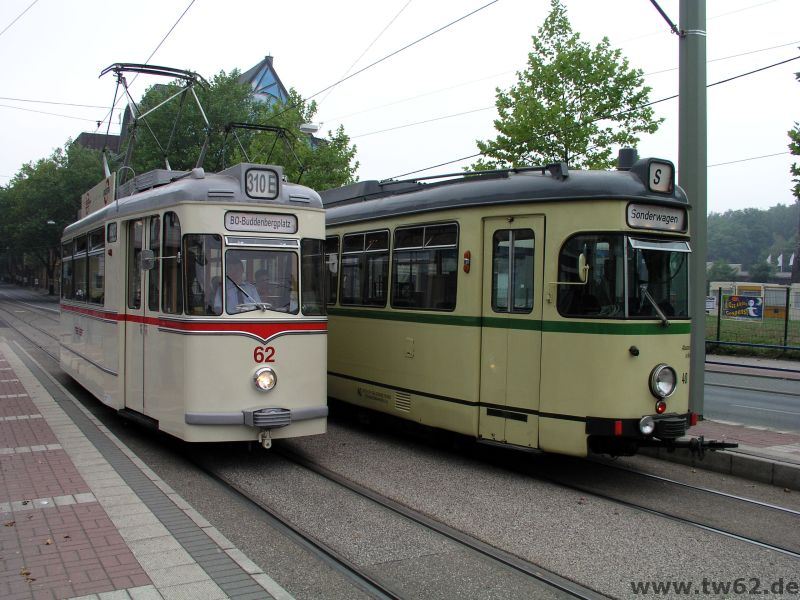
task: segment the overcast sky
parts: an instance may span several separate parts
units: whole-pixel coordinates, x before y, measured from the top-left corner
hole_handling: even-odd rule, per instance
[[[269,53],[284,84],[321,103],[317,117],[324,133],[342,124],[358,148],[359,178],[383,180],[477,153],[475,141],[494,138],[495,88],[509,89],[525,66],[533,35],[549,11],[549,0],[500,0],[326,92],[326,87],[485,5],[491,0],[360,0],[271,2],[260,0],[148,0],[3,0],[0,4],[0,132],[0,185],[6,185],[22,164],[43,158],[83,131],[98,131],[95,121],[105,118],[114,96],[114,75],[97,78],[104,68],[115,62],[146,62],[195,71],[207,78],[221,71],[247,70]],[[800,59],[708,89],[708,212],[767,207],[793,202],[787,132],[800,119]],[[707,0],[708,84],[800,56],[800,0]],[[629,59],[631,66],[643,69],[652,101],[678,94],[678,40],[649,0],[564,0],[573,29],[594,46],[604,36]],[[656,104],[656,115],[666,119],[657,133],[641,139],[639,154],[678,160],[678,99]],[[679,0],[658,1],[672,21],[679,22]],[[472,160],[421,172],[420,176],[458,171]],[[132,88],[137,100],[154,79],[140,76]],[[112,133],[120,129],[115,116]]]

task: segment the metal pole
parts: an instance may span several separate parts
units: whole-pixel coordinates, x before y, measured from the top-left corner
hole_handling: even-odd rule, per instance
[[[789,321],[790,309],[790,296],[791,286],[787,286],[786,289],[785,312],[784,333],[784,346],[788,346]]]
[[[704,406],[705,326],[705,305],[707,241],[707,124],[706,79],[706,0],[680,0],[679,105],[679,183],[686,192],[692,207],[690,215],[692,222],[692,250],[690,270],[691,359],[690,363],[691,373],[689,395],[690,410],[702,415]]]

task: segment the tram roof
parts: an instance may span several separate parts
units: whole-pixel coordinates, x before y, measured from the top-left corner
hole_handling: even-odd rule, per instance
[[[688,205],[688,200],[683,190],[675,184],[671,193],[652,192],[646,184],[651,159],[640,159],[628,170],[607,171],[591,170],[569,170],[563,165],[468,174],[444,181],[425,183],[420,180],[396,181],[364,181],[321,193],[327,224],[334,225],[432,211],[505,204],[617,199],[664,205]]]
[[[283,169],[277,166],[245,163],[240,163],[217,173],[205,172],[202,168],[189,171],[174,171],[158,170],[145,173],[135,178],[144,182],[128,190],[129,195],[119,197],[114,201],[65,228],[63,235],[68,236],[77,231],[97,226],[106,221],[144,212],[152,212],[187,202],[200,202],[242,204],[246,208],[266,208],[280,206],[294,209],[323,208],[319,194],[311,188],[283,181]],[[245,172],[253,168],[266,168],[276,171],[279,181],[279,193],[277,198],[268,200],[248,197],[243,190]]]

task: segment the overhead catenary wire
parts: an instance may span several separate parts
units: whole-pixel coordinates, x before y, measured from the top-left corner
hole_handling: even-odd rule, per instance
[[[420,98],[448,91],[490,79],[513,73],[515,71],[506,71],[486,77],[462,83],[417,95],[381,105],[368,108],[343,115],[326,119],[326,121],[341,123],[348,118],[384,108],[411,101]],[[763,48],[728,56],[708,60],[707,63],[717,62],[754,54],[795,45],[800,43],[800,39],[799,41]],[[678,69],[677,67],[657,71],[645,73],[645,76],[654,75],[674,71]],[[377,131],[350,137],[361,137],[374,134]],[[425,121],[408,124],[407,127],[425,122]],[[401,127],[394,127],[383,131],[397,129]],[[449,117],[448,116],[440,117],[440,119]]]
[[[707,168],[722,166],[739,163],[746,162],[779,156],[787,155],[792,154],[788,151],[758,156],[724,162],[712,164],[707,165]]]
[[[0,104],[0,108],[6,108],[28,112],[47,115],[52,116],[56,116],[62,118],[91,122],[96,124],[96,120],[94,119],[85,118],[55,113],[22,107],[8,105],[4,104]]]
[[[175,22],[157,45],[143,64],[147,65],[174,30],[188,12],[195,2],[197,0],[190,0],[190,2]],[[107,119],[109,119],[109,129],[110,127],[110,118],[116,108],[117,102],[121,101],[124,96],[120,96],[119,100],[115,100],[114,103],[109,111],[102,120],[94,120],[97,124],[97,129],[99,129],[102,123]],[[136,72],[128,87],[132,86],[138,76]]]
[[[101,109],[106,108],[105,106],[74,103],[62,102],[43,100],[8,97],[4,97],[0,96],[0,100],[41,104],[46,104],[58,106],[64,106],[82,108],[86,108]]]
[[[33,2],[14,19],[0,32],[0,37],[4,34],[24,15],[40,0],[33,0]]]
[[[413,100],[459,88],[509,74],[515,71],[510,70],[446,87],[405,98],[381,105],[372,107],[342,115],[328,118],[327,121],[340,122],[350,117],[385,108]],[[0,96],[0,100],[7,101],[33,103],[82,108],[105,108],[105,106],[58,101]],[[718,62],[792,46],[800,45],[800,40],[790,42],[708,60],[707,64]],[[678,66],[645,73],[645,75],[654,75],[678,70]],[[62,116],[66,118],[77,118],[73,116],[52,113],[44,113],[56,116]],[[18,108],[12,106],[0,105],[6,108]],[[123,110],[116,107],[112,110]]]
[[[490,2],[451,22],[398,49],[332,84],[307,97],[305,100],[310,100],[319,95],[364,72],[398,54],[445,30],[454,25],[474,15],[499,1],[500,0],[491,0]],[[283,114],[299,107],[297,103],[288,106],[283,110],[272,116],[266,120],[272,120]]]
[[[383,35],[400,16],[406,9],[410,5],[413,0],[408,0],[404,6],[400,9],[384,28],[380,32],[368,45],[365,49],[343,74],[342,77],[347,76],[355,66],[366,54],[372,47]],[[317,106],[319,107],[330,94],[334,90],[330,89],[323,98],[318,101]]]
[[[794,57],[737,75],[709,84],[705,87],[709,88],[736,80],[751,75],[800,59],[800,55]],[[676,94],[646,103],[642,105],[618,112],[611,115],[605,115],[580,124],[583,125],[614,118],[629,112],[678,98],[680,94]],[[396,179],[438,168],[481,156],[484,154],[480,152],[474,154],[401,174],[390,177],[390,179]],[[550,132],[545,135],[551,135],[558,132]],[[407,126],[412,126],[415,124],[410,124]]]

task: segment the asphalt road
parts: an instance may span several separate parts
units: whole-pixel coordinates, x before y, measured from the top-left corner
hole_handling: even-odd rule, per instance
[[[772,428],[784,431],[800,432],[800,381],[726,373],[706,372],[704,415],[706,419],[736,423],[751,426]]]

